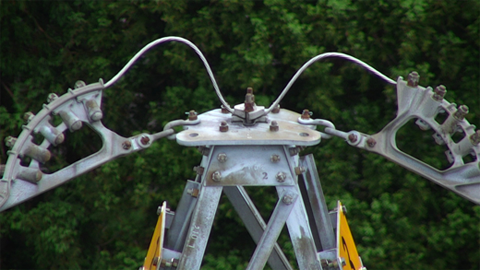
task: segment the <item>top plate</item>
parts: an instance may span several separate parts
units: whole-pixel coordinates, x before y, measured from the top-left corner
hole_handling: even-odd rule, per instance
[[[267,117],[267,123],[258,123],[252,126],[246,126],[241,123],[231,123],[231,113],[223,114],[219,108],[202,114],[197,116],[201,122],[197,125],[188,126],[182,131],[176,135],[177,142],[181,145],[188,146],[221,145],[290,145],[309,146],[318,144],[321,139],[321,135],[318,131],[314,130],[314,126],[298,124],[297,119],[301,116],[299,114],[282,108],[278,114],[270,113]],[[227,132],[220,132],[219,128],[222,121],[226,121],[229,127]],[[277,132],[270,131],[270,122],[277,121],[279,128]]]

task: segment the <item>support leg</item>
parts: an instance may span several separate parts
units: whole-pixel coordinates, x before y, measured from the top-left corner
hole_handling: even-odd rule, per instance
[[[256,244],[259,242],[267,226],[265,222],[244,188],[243,186],[228,186],[224,187],[224,193],[225,193],[239,215]],[[268,263],[271,268],[275,270],[291,270],[293,269],[285,256],[278,243],[275,243],[273,251],[268,259]]]
[[[195,208],[188,233],[183,250],[183,253],[180,259],[177,269],[188,270],[196,270],[200,269],[201,263],[209,237],[221,194],[223,187],[219,186],[204,186],[201,190],[199,196],[196,208]]]

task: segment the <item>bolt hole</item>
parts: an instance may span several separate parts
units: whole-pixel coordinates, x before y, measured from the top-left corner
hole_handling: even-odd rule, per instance
[[[196,133],[190,133],[189,136],[192,137],[196,137],[200,134]]]
[[[308,133],[303,132],[298,134],[303,137],[308,137],[309,135],[309,133]]]

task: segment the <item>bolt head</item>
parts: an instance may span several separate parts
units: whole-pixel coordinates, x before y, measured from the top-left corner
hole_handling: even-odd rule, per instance
[[[371,138],[370,137],[367,141],[367,145],[372,148],[376,145],[376,143],[375,139]]]
[[[50,103],[57,99],[58,97],[58,95],[54,93],[50,93],[47,97],[47,102]]]
[[[188,120],[193,121],[198,119],[197,115],[198,115],[196,111],[194,110],[190,110],[188,114],[189,114],[188,119]]]
[[[130,149],[132,145],[130,141],[126,140],[128,141],[124,141],[122,144],[122,148],[125,150],[129,150]]]
[[[274,108],[273,108],[271,112],[275,114],[279,113],[280,111],[280,105],[278,105]]]
[[[417,87],[419,82],[420,76],[415,70],[408,75],[408,78],[407,85],[411,87]]]
[[[480,144],[480,130],[477,130],[475,133],[470,136],[471,143],[474,145],[476,145]]]
[[[218,182],[219,182],[223,179],[222,178],[221,172],[217,171],[213,172],[211,177],[213,181]]]
[[[221,113],[224,114],[228,114],[229,112],[227,108],[223,105],[221,105]]]
[[[457,110],[454,114],[454,117],[459,120],[464,120],[465,116],[468,114],[469,110],[469,108],[465,105],[460,105]]]
[[[358,139],[356,135],[354,134],[349,134],[348,136],[348,140],[353,143],[355,143],[357,140]]]
[[[229,129],[229,127],[226,121],[222,121],[219,128],[220,132],[227,132]]]
[[[5,143],[7,147],[12,148],[13,148],[13,147],[15,144],[17,140],[17,138],[10,136],[9,136],[5,138]]]
[[[79,88],[86,86],[86,83],[84,81],[78,80],[75,84],[75,86],[74,86],[76,89]]]
[[[150,138],[147,136],[142,136],[140,140],[141,144],[146,145],[150,142]]]
[[[286,173],[282,172],[280,172],[276,174],[276,180],[281,183],[283,183],[286,179],[287,176]]]
[[[23,117],[25,122],[29,123],[35,116],[32,112],[26,112]]]
[[[439,85],[434,89],[434,93],[433,98],[434,99],[438,101],[444,100],[443,99],[447,91],[445,86],[443,85]]]
[[[284,204],[289,205],[293,203],[293,196],[289,194],[287,194],[283,196],[282,201]]]
[[[272,121],[269,128],[271,132],[272,130],[272,132],[276,132],[280,129],[279,128],[277,121]]]
[[[301,119],[308,120],[311,118],[311,115],[308,109],[304,109],[301,116]]]
[[[302,166],[298,166],[300,167],[295,167],[295,172],[298,176],[299,175],[305,172],[306,170],[306,168]]]
[[[271,156],[270,160],[275,163],[279,162],[281,158],[280,157],[279,155],[275,154]]]
[[[221,163],[223,163],[227,161],[227,155],[224,153],[219,153],[217,157],[217,160]]]

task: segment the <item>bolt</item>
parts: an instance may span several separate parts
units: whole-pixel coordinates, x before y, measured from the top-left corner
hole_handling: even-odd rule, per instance
[[[270,160],[275,163],[279,162],[280,160],[280,156],[276,154],[275,154],[271,156]]]
[[[143,145],[147,145],[150,141],[150,138],[149,137],[144,135],[144,136],[141,137],[140,141]]]
[[[415,70],[408,75],[408,78],[407,85],[411,87],[417,87],[418,85],[419,80],[420,76],[419,75]]]
[[[197,118],[197,112],[194,110],[190,110],[188,114],[189,114],[188,119],[190,121],[192,121],[197,120],[198,116]]]
[[[277,132],[279,128],[278,125],[277,121],[272,121],[272,123],[270,123],[270,131]]]
[[[345,258],[342,257],[338,258],[340,259],[340,264],[343,266],[347,265],[346,264]]]
[[[217,157],[217,160],[221,163],[223,163],[227,161],[227,155],[224,153],[219,153]]]
[[[310,119],[311,115],[311,114],[308,109],[304,109],[301,116],[301,119],[308,120]]]
[[[125,140],[122,144],[122,146],[124,150],[128,150],[130,149],[132,145],[130,141],[128,139],[126,142]]]
[[[465,119],[463,118],[468,114],[469,110],[469,108],[465,105],[460,105],[457,110],[454,114],[454,116],[457,120],[461,121]]]
[[[26,113],[25,113],[23,117],[25,122],[29,123],[35,116],[32,112],[28,112]]]
[[[227,108],[223,105],[221,105],[221,113],[226,114],[230,113],[229,112]]]
[[[152,261],[152,265],[156,265],[155,266],[157,265],[159,261],[159,257],[154,257]]]
[[[480,142],[480,130],[477,130],[475,133],[470,136],[471,143],[474,145],[478,145]]]
[[[222,121],[220,126],[219,128],[220,132],[227,132],[229,129],[229,127],[226,121]]]
[[[277,106],[273,108],[271,112],[275,114],[279,113],[280,111],[280,105],[277,105]]]
[[[376,145],[376,143],[375,139],[371,138],[370,137],[367,141],[368,146],[372,148]]]
[[[255,101],[255,97],[253,94],[253,89],[250,87],[247,88],[247,94],[246,92],[244,107],[245,105],[245,112],[252,112],[254,109]]]
[[[302,166],[298,166],[300,167],[295,167],[295,172],[298,176],[299,175],[305,172],[306,170],[306,168]]]
[[[75,83],[75,89],[80,88],[85,86],[87,84],[83,81],[79,80]]]
[[[283,183],[286,179],[287,176],[286,173],[282,172],[280,172],[276,174],[276,180],[281,183]]]
[[[195,166],[193,169],[197,174],[202,175],[204,171],[204,167],[200,166]]]
[[[438,85],[434,90],[434,92],[433,99],[439,101],[443,100],[444,97],[447,91],[445,86],[443,85]]]
[[[196,198],[197,196],[198,198],[199,193],[199,189],[191,188],[193,189],[188,189],[187,192],[187,194],[191,195],[191,196]]]
[[[291,194],[287,194],[283,196],[282,201],[284,204],[289,205],[293,203],[293,196]]]
[[[54,93],[50,93],[47,97],[47,102],[50,103],[57,99],[58,97],[59,96]]]
[[[218,182],[222,180],[222,177],[221,172],[217,171],[216,171],[214,172],[213,172],[211,177],[213,181]]]
[[[353,143],[355,143],[357,140],[358,139],[356,135],[352,133],[353,134],[349,134],[348,136],[348,140]]]
[[[17,140],[17,138],[11,136],[7,136],[9,137],[5,138],[5,143],[7,147],[12,148],[13,148],[13,147],[15,144]]]

